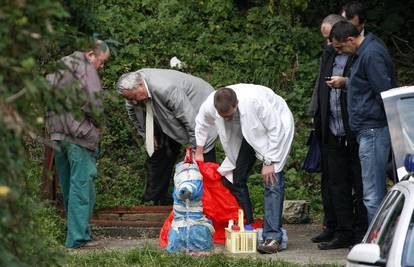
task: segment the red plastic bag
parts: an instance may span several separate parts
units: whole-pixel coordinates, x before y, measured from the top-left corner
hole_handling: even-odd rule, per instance
[[[238,210],[240,207],[236,199],[226,187],[221,183],[221,175],[217,170],[220,164],[209,162],[197,162],[201,173],[203,177],[203,194],[202,198],[203,208],[203,213],[212,221],[215,231],[213,238],[215,244],[224,244],[225,240],[225,232],[224,228],[228,226],[228,222],[231,218],[236,223],[238,219]],[[159,240],[161,248],[168,245],[168,233],[171,227],[171,224],[174,218],[173,211],[171,211],[160,232]],[[263,221],[259,219],[255,219],[252,225],[254,229],[262,227]]]
[[[161,247],[166,247],[168,244],[168,234],[171,227],[172,222],[174,217],[173,211],[171,211],[169,215],[165,221],[162,228],[161,229],[159,237],[159,243]]]
[[[197,162],[201,173],[203,177],[203,184],[204,188],[202,200],[203,204],[203,210],[206,217],[212,220],[215,231],[213,238],[215,243],[223,244],[225,240],[225,233],[224,228],[227,227],[229,219],[237,221],[238,217],[238,210],[240,207],[235,198],[227,188],[221,183],[221,174],[217,170],[220,164],[209,162]]]
[[[201,173],[203,177],[203,197],[202,195],[203,210],[204,214],[212,221],[215,231],[213,237],[214,243],[223,244],[225,240],[225,233],[224,228],[228,226],[228,222],[231,218],[236,222],[238,218],[238,209],[240,208],[235,198],[231,193],[221,182],[221,176],[217,170],[220,164],[209,162],[197,162]],[[166,220],[160,232],[159,242],[161,247],[165,247],[168,243],[168,234],[173,218],[173,210]]]

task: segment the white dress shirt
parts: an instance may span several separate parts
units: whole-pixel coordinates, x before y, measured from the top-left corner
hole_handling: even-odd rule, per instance
[[[227,122],[219,115],[214,106],[214,91],[210,95],[202,105],[196,118],[196,124],[195,131],[197,146],[204,146],[207,139],[207,133],[213,128],[217,129],[226,157],[218,170],[223,175],[232,182],[232,173],[235,168],[237,157],[243,136],[256,152],[256,157],[260,160],[272,161],[276,173],[282,171],[288,157],[294,134],[294,121],[293,116],[284,99],[277,95],[270,89],[264,86],[249,84],[236,84],[227,87],[233,89],[237,95],[242,137],[235,131],[231,131],[232,127],[226,127]]]

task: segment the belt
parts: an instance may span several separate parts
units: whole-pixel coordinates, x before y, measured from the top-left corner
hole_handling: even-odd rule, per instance
[[[328,135],[330,140],[334,140],[335,143],[340,144],[346,146],[348,145],[347,138],[346,136],[335,136],[331,131],[327,131],[329,132]]]

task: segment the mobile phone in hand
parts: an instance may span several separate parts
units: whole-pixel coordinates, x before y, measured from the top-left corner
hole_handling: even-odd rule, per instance
[[[331,76],[328,76],[324,77],[325,81],[330,81],[332,79]]]

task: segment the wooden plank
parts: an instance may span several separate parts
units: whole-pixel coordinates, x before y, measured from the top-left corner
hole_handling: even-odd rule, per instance
[[[96,214],[103,213],[110,213],[127,214],[148,213],[170,213],[172,209],[172,206],[134,206],[132,207],[122,207],[106,208],[102,208],[95,211]]]
[[[130,221],[110,220],[106,220],[92,219],[90,224],[93,224],[97,226],[123,226],[142,227],[160,227],[163,225],[164,221],[158,221],[160,222],[152,221]]]

